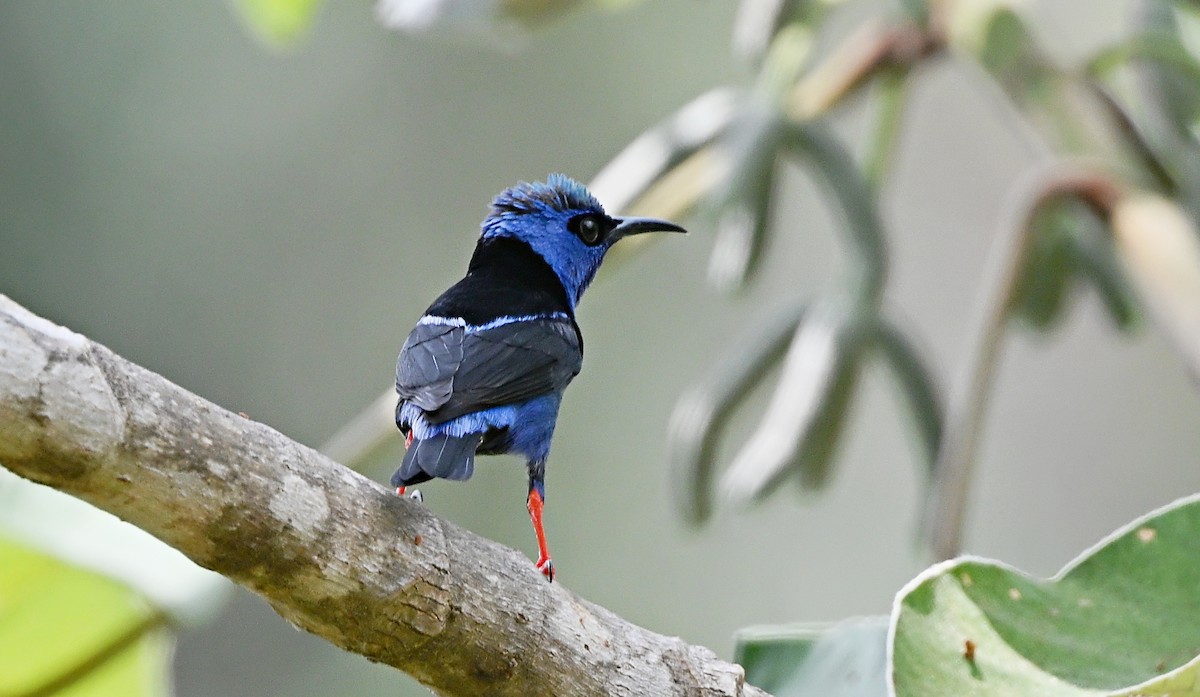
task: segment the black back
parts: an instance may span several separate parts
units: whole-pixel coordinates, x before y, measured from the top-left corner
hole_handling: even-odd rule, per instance
[[[447,320],[419,324],[408,337],[397,361],[396,388],[401,401],[397,413],[399,426],[400,408],[406,402],[421,408],[432,423],[442,422],[481,409],[524,401],[540,395],[562,390],[580,370],[582,359],[582,338],[561,282],[546,262],[523,242],[504,238],[480,241],[473,256],[467,276],[440,296],[425,314]],[[480,328],[504,317],[524,319]],[[468,331],[457,319],[475,327]]]
[[[525,243],[511,238],[480,239],[472,258],[466,276],[440,296],[426,311],[427,315],[465,319],[468,324],[482,325],[501,317],[541,315],[561,312],[574,319],[574,314],[561,281],[546,261]]]

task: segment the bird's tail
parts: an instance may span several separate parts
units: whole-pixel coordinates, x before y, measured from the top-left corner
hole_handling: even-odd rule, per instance
[[[479,434],[467,434],[463,436],[453,436],[441,434],[427,439],[413,439],[407,450],[401,466],[392,476],[391,484],[396,487],[413,485],[435,478],[441,478],[455,480],[466,480],[473,474],[475,452],[483,437]]]

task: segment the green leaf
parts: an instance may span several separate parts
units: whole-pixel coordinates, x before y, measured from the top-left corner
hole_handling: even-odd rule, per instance
[[[1140,326],[1141,314],[1138,302],[1125,270],[1117,256],[1110,230],[1090,210],[1087,215],[1075,229],[1070,251],[1076,277],[1090,285],[1097,293],[1115,326],[1121,331],[1134,331]]]
[[[286,48],[305,36],[310,28],[317,10],[320,5],[320,0],[233,0],[233,6],[249,30],[258,38],[268,45],[275,48]]]
[[[1172,61],[1172,66],[1178,72],[1166,78],[1171,84],[1162,86],[1168,93],[1170,111],[1195,137],[1200,129],[1200,90],[1196,83],[1197,74],[1200,70],[1200,9],[1195,3],[1179,2],[1173,4],[1174,14],[1173,27],[1183,50],[1177,61]]]
[[[771,221],[771,206],[775,184],[777,154],[784,130],[783,113],[760,100],[752,100],[731,123],[718,147],[719,156],[724,159],[725,177],[710,195],[711,204],[717,211],[717,234],[710,260],[708,278],[713,285],[724,291],[740,290],[756,272],[762,260]]]
[[[899,398],[903,400],[911,417],[912,427],[918,437],[922,457],[926,466],[926,481],[931,481],[935,473],[934,468],[941,443],[944,418],[943,401],[932,372],[912,341],[899,325],[885,318],[879,317],[872,328],[871,339],[883,362],[893,375],[899,388]]]
[[[802,490],[817,491],[827,485],[855,391],[862,372],[863,339],[858,327],[853,327],[843,331],[840,342],[841,348],[824,398],[807,430],[807,436],[800,444],[790,464],[797,474],[797,482]]]
[[[735,660],[746,669],[746,681],[778,697],[884,697],[888,694],[885,676],[888,617],[873,617],[845,621],[837,625],[805,624],[746,628],[738,632]]]
[[[1034,329],[1045,330],[1053,327],[1062,316],[1067,292],[1072,280],[1072,228],[1076,223],[1071,210],[1060,201],[1042,206],[1030,222],[1030,238],[1021,276],[1014,291],[1012,311]]]
[[[168,694],[168,670],[171,640],[164,615],[145,604],[135,591],[100,575],[79,569],[0,537],[0,653],[0,695],[29,697],[52,694],[57,697],[148,696]]]
[[[99,573],[131,588],[168,616],[174,625],[200,624],[212,617],[222,604],[232,586],[225,578],[196,565],[179,552],[145,532],[69,495],[25,480],[0,467],[0,535],[43,552],[77,567]]]
[[[849,244],[852,257],[849,262],[852,277],[848,284],[860,306],[857,311],[877,301],[882,291],[888,271],[888,259],[882,221],[873,189],[847,149],[826,124],[819,122],[807,122],[793,125],[788,134],[788,145],[810,168],[824,192],[837,204],[841,220],[840,230]]]
[[[1036,42],[1024,18],[1010,7],[999,7],[984,21],[981,44],[978,49],[978,57],[984,68],[998,80],[1010,96],[1022,103],[1045,101],[1053,90],[1050,83],[1053,77],[1053,70],[1045,64],[1038,51]]]
[[[1072,197],[1049,200],[1035,213],[1030,223],[1029,240],[1022,274],[1014,290],[1011,307],[1013,314],[1035,330],[1044,331],[1054,328],[1065,314],[1071,288],[1079,282],[1094,288],[1117,328],[1126,331],[1136,328],[1140,316],[1135,296],[1115,251],[1111,234],[1106,225],[1089,206]]]
[[[1181,136],[1192,134],[1200,121],[1200,61],[1189,51],[1176,31],[1169,8],[1158,4],[1149,17],[1160,21],[1158,27],[1126,39],[1102,51],[1088,63],[1088,72],[1099,77],[1106,77],[1135,59],[1141,59],[1146,66],[1145,75],[1154,89],[1149,94],[1160,101],[1169,124]]]
[[[755,328],[742,334],[741,340],[708,372],[702,382],[690,388],[678,401],[670,421],[669,452],[674,491],[681,515],[691,524],[700,525],[712,515],[712,480],[715,472],[719,439],[735,411],[748,399],[755,388],[786,353],[796,330],[809,309],[805,303],[796,303],[771,314]]]
[[[719,488],[726,503],[737,507],[760,500],[771,494],[789,474],[797,474],[803,487],[818,488],[828,476],[830,461],[859,370],[862,345],[861,332],[846,319],[847,311],[836,302],[826,302],[810,311],[798,329],[785,356],[770,402],[753,433],[745,438],[730,466],[721,479]]]
[[[1008,696],[1199,695],[1200,689],[1200,494],[1171,504],[1120,529],[1049,580],[1039,580],[996,562],[968,557],[936,565],[914,580],[898,595],[892,621],[890,680],[896,697],[939,695]]]

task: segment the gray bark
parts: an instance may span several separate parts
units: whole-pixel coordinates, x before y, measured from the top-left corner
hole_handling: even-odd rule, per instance
[[[79,497],[155,535],[199,563],[261,594],[284,618],[338,646],[403,670],[444,695],[764,695],[745,683],[741,667],[719,660],[710,650],[650,632],[576,596],[558,583],[548,584],[522,554],[464,530],[262,424],[223,409],[122,358],[102,346],[39,317],[0,294],[0,463],[15,473]]]

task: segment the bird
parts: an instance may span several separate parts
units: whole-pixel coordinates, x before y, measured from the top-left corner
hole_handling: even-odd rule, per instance
[[[437,478],[462,481],[472,477],[476,455],[513,453],[525,457],[528,476],[527,508],[538,546],[537,570],[551,583],[556,575],[543,526],[546,466],[563,392],[582,367],[583,338],[575,317],[576,307],[611,247],[623,238],[649,232],[687,232],[676,223],[652,218],[610,216],[585,186],[567,176],[553,172],[542,182],[521,182],[496,196],[485,219],[465,276],[438,297],[421,316],[402,346],[397,360],[395,385],[398,398],[394,419],[407,444],[403,460],[390,482],[403,497],[408,487]]]

